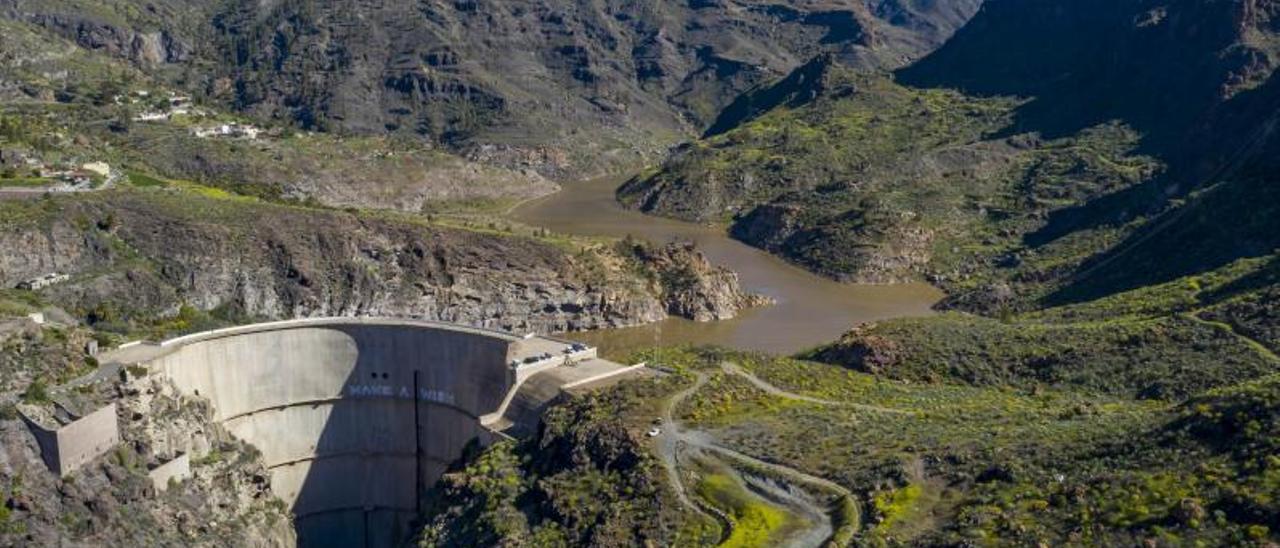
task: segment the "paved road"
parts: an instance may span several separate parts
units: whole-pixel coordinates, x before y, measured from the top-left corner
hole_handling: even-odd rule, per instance
[[[53,388],[54,394],[62,394],[74,389],[104,381],[113,381],[119,378],[120,372],[123,366],[140,363],[154,358],[167,351],[157,345],[145,343],[122,349],[116,349],[101,353],[98,357],[100,366],[93,371]]]
[[[19,186],[0,186],[0,199],[25,199],[38,198],[46,194],[71,194],[104,191],[113,187],[124,177],[122,172],[113,171],[102,184],[96,187],[88,185],[74,185],[63,183],[50,186],[31,187]]]
[[[60,385],[53,389],[54,394],[61,394],[85,386],[106,380],[114,380],[119,378],[119,373],[121,365],[117,363],[109,363],[100,366],[91,372],[87,374]]]

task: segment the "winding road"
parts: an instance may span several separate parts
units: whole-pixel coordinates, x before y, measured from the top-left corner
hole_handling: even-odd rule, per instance
[[[842,402],[817,398],[784,390],[763,380],[736,364],[729,362],[721,362],[721,368],[728,374],[738,376],[746,380],[754,386],[767,394],[788,399],[827,406],[833,406],[857,409],[871,412],[904,415],[917,415],[913,411],[847,402]]]
[[[714,509],[693,501],[686,491],[680,472],[680,456],[683,449],[690,448],[713,454],[725,460],[734,461],[749,468],[761,470],[809,490],[825,491],[839,497],[857,498],[850,490],[832,481],[800,471],[784,465],[759,459],[719,444],[706,432],[685,427],[676,417],[676,409],[685,401],[705,386],[709,379],[706,373],[698,371],[693,384],[671,396],[665,403],[662,416],[664,429],[656,438],[658,454],[679,500],[687,507],[732,527],[732,521]],[[829,508],[818,504],[808,498],[788,494],[779,496],[800,513],[821,518],[803,534],[794,536],[790,544],[796,546],[820,546],[833,534]],[[725,362],[720,365],[725,374],[741,376],[768,393],[821,405],[848,405],[843,403],[809,397],[784,391],[750,374],[736,365]],[[861,517],[851,526],[858,529]],[[728,537],[730,529],[725,529],[724,537]],[[888,409],[873,408],[880,411],[893,411]]]

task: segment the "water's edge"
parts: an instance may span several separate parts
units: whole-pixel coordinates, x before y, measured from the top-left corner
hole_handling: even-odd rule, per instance
[[[519,222],[566,234],[619,237],[630,235],[659,243],[675,240],[691,240],[715,263],[738,272],[743,289],[775,298],[778,304],[751,310],[732,320],[700,323],[675,318],[645,326],[575,333],[572,337],[600,346],[605,354],[617,355],[638,348],[656,345],[708,344],[780,354],[792,354],[835,339],[858,323],[896,317],[928,315],[942,293],[926,284],[876,285],[842,284],[805,271],[774,256],[728,237],[722,229],[640,214],[621,207],[616,201],[614,191],[621,182],[617,177],[565,184],[560,192],[516,207],[509,214]]]

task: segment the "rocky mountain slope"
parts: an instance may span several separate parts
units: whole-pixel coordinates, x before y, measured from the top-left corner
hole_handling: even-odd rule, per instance
[[[868,545],[1273,545],[1277,467],[1268,438],[1274,430],[1280,360],[1275,309],[1277,250],[1275,43],[1280,5],[1266,1],[991,2],[945,47],[890,79],[850,73],[832,59],[819,59],[769,88],[743,97],[725,125],[623,186],[618,196],[633,207],[681,218],[729,222],[736,236],[814,270],[848,280],[930,279],[950,292],[946,305],[967,311],[859,325],[840,340],[802,356],[825,364],[702,350],[682,361],[714,376],[685,417],[715,441],[754,457],[832,479],[859,494],[864,520],[855,542]],[[753,382],[710,370],[718,360],[732,360],[757,376]]]
[[[1280,3],[1270,0],[990,0],[947,45],[891,75],[862,69],[895,67],[930,50],[977,9],[977,2],[842,1],[649,3],[602,2],[259,2],[0,0],[0,93],[6,100],[0,138],[20,153],[75,164],[101,157],[130,169],[112,190],[0,203],[1,276],[3,284],[60,269],[72,280],[39,292],[0,289],[0,405],[90,369],[81,349],[88,339],[167,334],[273,317],[337,314],[404,315],[518,330],[556,330],[627,325],[672,315],[719,319],[757,302],[689,246],[571,239],[456,211],[487,210],[545,192],[551,176],[601,171],[657,152],[686,135],[704,134],[622,188],[620,199],[644,211],[729,225],[735,236],[818,272],[849,281],[929,280],[947,289],[949,313],[861,326],[796,360],[713,349],[656,349],[631,358],[657,365],[661,373],[553,407],[535,437],[472,453],[437,486],[416,540],[427,546],[558,544],[780,545],[798,528],[827,532],[835,545],[1276,545],[1280,463],[1275,457],[1280,377],[1276,106]],[[71,479],[43,475],[32,446],[8,407],[0,407],[0,543],[174,543],[288,541],[250,451],[201,426],[201,407],[136,378],[118,385],[128,406],[172,419],[129,424],[124,448]],[[131,123],[132,95],[142,88],[194,90],[218,121],[269,125],[269,140],[209,141],[193,138],[189,119],[154,126]],[[141,471],[184,439],[220,458],[202,460],[195,480],[164,496],[146,490]],[[798,476],[845,494],[818,519],[789,511],[782,499],[828,508]],[[94,330],[31,327],[24,314],[60,307]],[[332,131],[313,135],[264,118]]]
[[[1099,2],[1080,6],[1079,15],[1012,3],[994,3],[975,24],[936,55],[902,72],[901,80],[913,85],[953,87],[981,95],[1016,95],[1034,98],[1018,108],[1011,131],[1034,131],[1044,136],[1066,135],[1106,120],[1120,120],[1139,134],[1138,152],[1165,162],[1167,168],[1132,188],[1051,212],[1046,225],[1026,236],[1030,247],[1050,245],[1078,234],[1141,224],[1118,243],[1080,269],[1060,299],[1092,298],[1117,289],[1129,289],[1225,265],[1237,258],[1266,254],[1280,246],[1272,220],[1276,205],[1275,119],[1280,100],[1275,70],[1280,61],[1280,4],[1265,0],[1244,2]],[[996,45],[996,35],[1025,45],[1016,52]],[[993,75],[989,66],[1006,67]]]
[[[97,361],[85,354],[86,342],[111,340],[106,334],[69,325],[72,321],[43,304],[17,296],[10,290],[0,291],[0,355],[0,497],[0,544],[7,546],[87,546],[118,545],[155,546],[170,545],[211,546],[225,544],[284,547],[297,542],[287,509],[272,494],[267,472],[256,449],[236,439],[212,421],[212,410],[206,401],[182,396],[163,378],[123,373],[61,391],[53,387],[93,371]],[[62,477],[50,472],[42,458],[42,452],[17,409],[51,417],[65,409],[91,411],[109,400],[116,403],[122,443],[76,472]],[[191,478],[158,486],[148,472],[182,454],[191,457]],[[39,325],[26,319],[8,319],[9,315],[43,307],[50,324]]]
[[[503,165],[532,164],[548,175],[585,175],[650,158],[692,131],[701,131],[738,93],[786,72],[820,52],[837,52],[859,67],[897,66],[938,46],[975,11],[981,0],[926,2],[899,0],[834,0],[774,3],[747,1],[641,4],[622,2],[541,1],[517,5],[501,2],[431,2],[416,4],[354,0],[330,3],[301,0],[274,2],[238,1],[213,4],[175,0],[140,5],[80,0],[49,2],[5,0],[0,15],[46,28],[84,47],[128,59],[197,93],[257,115],[296,122],[304,127],[379,134],[390,132],[420,135],[467,150],[472,157]]]
[[[501,231],[484,214],[555,191],[559,186],[529,169],[513,170],[477,164],[416,139],[390,136],[342,136],[268,125],[224,111],[219,104],[184,96],[172,72],[193,72],[198,53],[190,41],[184,55],[137,58],[127,44],[178,43],[212,26],[198,23],[209,6],[172,2],[150,4],[147,10],[77,1],[45,3],[11,2],[0,11],[0,90],[0,192],[57,184],[86,164],[106,162],[113,174],[96,184],[123,186],[126,190],[88,193],[54,199],[1,201],[4,248],[0,277],[6,287],[55,270],[74,274],[76,282],[61,289],[56,299],[79,315],[129,330],[188,307],[199,311],[220,310],[237,319],[345,314],[408,315],[500,327],[554,331],[650,322],[672,313],[700,320],[729,317],[753,301],[741,293],[732,274],[708,264],[696,251],[678,246],[668,248],[518,237]],[[450,230],[413,215],[449,212]],[[249,128],[253,135],[208,135],[219,127]],[[402,211],[410,216],[360,212],[359,208]],[[322,206],[352,208],[342,213]]]
[[[947,45],[889,79],[850,73],[832,59],[819,59],[752,98],[759,108],[741,108],[735,125],[676,151],[661,169],[640,175],[619,191],[623,201],[648,212],[702,221],[730,221],[735,236],[824,274],[847,280],[880,281],[925,278],[943,285],[959,300],[981,308],[1003,292],[1027,302],[1053,293],[1056,300],[1094,297],[1224,265],[1236,258],[1268,253],[1280,243],[1274,236],[1274,114],[1275,5],[1270,2],[1113,2],[1072,5],[992,1]]]
[[[203,182],[255,195],[338,206],[404,210],[411,212],[458,210],[501,210],[518,201],[553,193],[559,186],[526,167],[512,169],[483,165],[446,152],[423,140],[382,136],[350,137],[296,131],[284,124],[271,125],[235,114],[225,106],[191,96],[166,76],[166,70],[112,56],[110,48],[89,49],[35,24],[0,17],[0,179],[24,179],[97,161],[138,171]],[[223,127],[250,128],[255,136],[209,134]]]

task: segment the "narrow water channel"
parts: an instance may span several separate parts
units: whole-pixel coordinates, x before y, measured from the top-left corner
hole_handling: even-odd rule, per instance
[[[678,240],[691,240],[715,263],[736,271],[745,290],[774,297],[776,305],[749,310],[733,320],[700,323],[676,318],[640,327],[576,333],[572,337],[600,346],[606,354],[616,355],[652,345],[709,344],[781,354],[791,354],[835,339],[858,323],[894,317],[926,315],[941,295],[938,290],[925,284],[879,286],[842,284],[811,274],[778,258],[728,237],[723,229],[645,215],[622,208],[613,197],[619,181],[615,178],[567,184],[562,192],[525,204],[513,211],[511,216],[521,222],[567,234],[622,237],[628,234],[657,243]]]

